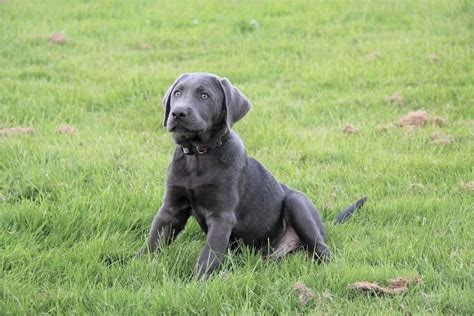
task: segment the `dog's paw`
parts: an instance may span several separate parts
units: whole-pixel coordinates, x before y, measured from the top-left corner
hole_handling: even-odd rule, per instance
[[[139,258],[144,256],[148,254],[149,254],[149,250],[147,245],[146,245],[142,247],[136,252],[135,257],[135,258]]]
[[[329,248],[328,247],[324,247],[324,249],[318,249],[314,254],[315,259],[319,262],[324,263],[329,262],[332,258],[332,254]]]

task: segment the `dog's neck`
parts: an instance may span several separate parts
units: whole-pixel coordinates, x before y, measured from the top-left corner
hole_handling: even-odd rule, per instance
[[[176,144],[181,148],[184,154],[189,155],[199,154],[201,155],[206,153],[210,150],[219,147],[229,139],[230,130],[226,127],[217,131],[211,131],[205,132],[201,134],[197,134],[194,138],[188,139],[187,141]]]

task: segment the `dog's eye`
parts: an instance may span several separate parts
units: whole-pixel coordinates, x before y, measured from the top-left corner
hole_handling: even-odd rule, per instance
[[[174,94],[175,97],[179,97],[181,95],[180,91],[175,91]]]
[[[210,96],[208,94],[204,93],[202,93],[201,96],[202,99],[206,99]]]

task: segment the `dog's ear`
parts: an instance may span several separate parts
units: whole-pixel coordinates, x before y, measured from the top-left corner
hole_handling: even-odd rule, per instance
[[[188,75],[186,74],[181,74],[175,81],[168,89],[165,94],[163,98],[162,103],[164,111],[164,120],[163,124],[165,128],[166,127],[168,118],[170,113],[171,94],[176,85],[185,77]]]
[[[235,87],[231,83],[227,78],[223,78],[219,80],[220,84],[224,93],[224,106],[226,113],[225,121],[228,129],[230,129],[234,123],[238,121],[247,114],[251,107],[251,105],[247,98]]]

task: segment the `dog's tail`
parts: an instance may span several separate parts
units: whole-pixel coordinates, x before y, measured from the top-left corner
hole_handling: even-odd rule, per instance
[[[340,224],[344,222],[350,218],[358,209],[362,207],[369,197],[365,196],[364,197],[360,199],[350,206],[345,209],[337,215],[335,222],[335,224]]]

